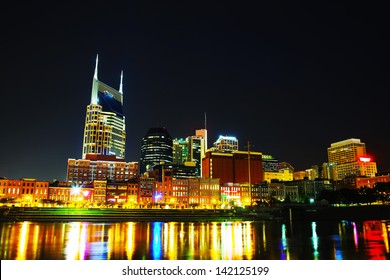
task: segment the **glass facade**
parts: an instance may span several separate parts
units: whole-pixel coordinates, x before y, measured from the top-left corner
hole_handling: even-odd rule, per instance
[[[143,138],[141,144],[140,172],[142,174],[150,169],[154,165],[163,163],[168,165],[173,163],[173,141],[167,130],[163,127],[156,127],[154,128],[150,128],[146,134]]]

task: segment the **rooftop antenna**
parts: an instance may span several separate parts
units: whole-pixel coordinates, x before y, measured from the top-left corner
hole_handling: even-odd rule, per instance
[[[206,112],[204,112],[205,121],[204,122],[204,128],[207,129],[206,123],[207,124]]]

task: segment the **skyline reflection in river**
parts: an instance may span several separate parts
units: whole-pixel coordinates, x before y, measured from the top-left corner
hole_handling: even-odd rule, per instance
[[[378,259],[390,259],[389,239],[390,221],[334,222],[328,222],[285,223],[266,221],[262,222],[147,222],[101,223],[76,222],[68,223],[38,223],[32,222],[4,223],[0,225],[0,259],[31,260],[37,259],[46,260],[56,259],[63,260],[151,260],[189,260],[193,259],[202,260],[248,260],[253,259],[276,260],[292,260],[296,259],[307,260]]]

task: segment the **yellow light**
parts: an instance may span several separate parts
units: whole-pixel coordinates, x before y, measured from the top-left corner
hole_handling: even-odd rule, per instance
[[[29,230],[29,222],[23,222],[20,232],[19,237],[19,245],[18,247],[16,259],[19,260],[25,260],[26,258],[26,247],[29,236],[28,232]]]

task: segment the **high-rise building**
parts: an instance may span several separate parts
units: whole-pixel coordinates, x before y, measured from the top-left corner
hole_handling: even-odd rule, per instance
[[[84,132],[82,158],[85,159],[87,154],[106,155],[114,156],[117,158],[124,159],[125,155],[125,143],[126,139],[125,122],[125,118],[123,110],[123,88],[122,84],[123,78],[123,71],[121,74],[119,87],[118,91],[98,80],[98,58],[97,56],[95,70],[92,83],[91,102],[87,107]]]
[[[123,110],[123,73],[121,73],[119,88],[118,91],[98,80],[98,57],[96,57],[96,62],[92,85],[91,100],[89,105],[87,106],[83,139],[82,159],[68,159],[67,174],[67,182],[71,184],[82,185],[92,185],[94,180],[126,181],[138,175],[138,162],[125,162],[125,143],[126,139],[125,122],[125,118]]]
[[[164,164],[169,165],[173,163],[173,141],[170,135],[165,127],[154,127],[149,129],[145,136],[142,139],[141,146],[140,169],[140,173],[142,174],[150,170],[154,165],[159,164]]]
[[[200,130],[196,130],[196,135],[190,136],[184,139],[182,138],[177,138],[173,139],[173,163],[177,166],[178,170],[182,168],[186,169],[186,167],[190,168],[194,167],[195,177],[201,177],[202,164],[202,160],[205,156],[206,144],[207,131],[204,129]]]
[[[325,162],[322,165],[321,178],[326,179],[331,179],[335,176],[332,175],[336,172],[334,170],[336,165],[335,163],[331,163]]]
[[[202,159],[205,155],[205,153],[208,149],[207,134],[207,129],[205,128],[203,129],[197,129],[195,135],[197,137],[199,137],[203,139],[203,143],[201,153]]]
[[[189,147],[189,161],[195,163],[197,177],[201,177],[202,161],[202,160],[204,153],[204,139],[200,136],[190,136],[186,139],[188,139]]]
[[[348,176],[359,176],[374,177],[376,172],[377,172],[376,163],[372,161],[372,158],[366,154],[366,148],[365,143],[360,142],[360,139],[351,138],[345,140],[333,143],[331,145],[327,150],[328,156],[328,162],[334,165],[334,173],[332,179],[337,180],[341,180]]]
[[[189,160],[188,141],[188,139],[180,138],[177,138],[173,139],[173,164],[179,165],[183,165],[185,162]]]

